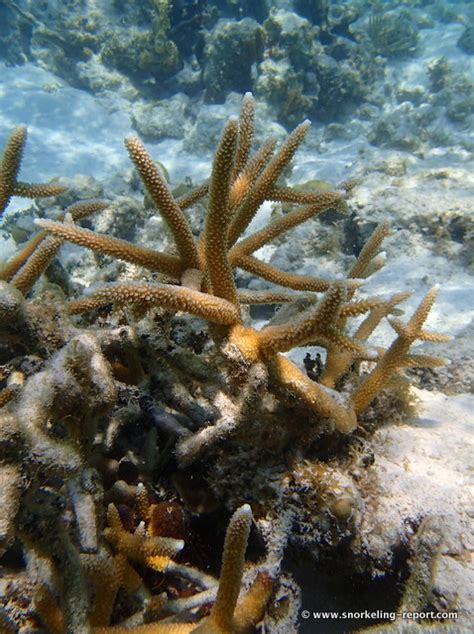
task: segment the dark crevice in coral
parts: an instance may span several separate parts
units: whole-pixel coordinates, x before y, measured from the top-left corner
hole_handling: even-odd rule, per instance
[[[359,572],[360,562],[355,562],[348,543],[342,543],[332,551],[325,552],[316,559],[312,555],[304,556],[290,548],[283,564],[283,569],[291,574],[299,584],[302,590],[302,608],[311,612],[350,612],[381,611],[395,614],[403,593],[403,584],[408,576],[408,551],[402,547],[395,553],[390,569],[374,577],[369,571]],[[376,619],[339,619],[335,618],[323,619],[299,619],[299,634],[308,634],[319,631],[329,634],[348,634],[379,623],[390,622],[390,617]]]

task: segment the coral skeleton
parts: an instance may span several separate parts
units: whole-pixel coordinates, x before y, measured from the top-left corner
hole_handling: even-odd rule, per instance
[[[15,560],[21,573],[9,585],[8,595],[0,604],[1,627],[24,632],[35,628],[52,633],[179,632],[231,633],[272,632],[293,631],[300,606],[300,591],[281,563],[288,543],[318,551],[351,541],[359,561],[367,557],[358,530],[363,499],[350,472],[350,455],[366,440],[365,417],[376,418],[393,396],[391,388],[405,368],[437,368],[447,360],[411,350],[416,341],[437,343],[450,339],[424,328],[438,289],[432,287],[406,321],[399,306],[410,295],[404,291],[385,297],[363,295],[363,283],[386,264],[382,244],[391,232],[386,222],[376,228],[345,276],[333,279],[288,272],[259,259],[259,249],[328,210],[345,213],[353,183],[344,183],[336,191],[308,192],[285,186],[281,181],[308,129],[307,121],[296,128],[278,149],[271,138],[252,155],[255,115],[252,95],[245,94],[239,117],[231,117],[224,126],[208,181],[176,198],[139,138],[126,138],[127,151],[153,204],[168,227],[175,246],[163,252],[78,226],[78,221],[110,204],[97,199],[70,204],[57,220],[37,219],[39,231],[0,271],[0,351],[4,360],[0,377],[0,556]],[[66,241],[145,269],[79,295],[39,278]],[[64,189],[58,186],[27,186],[16,181],[27,131],[17,127],[7,144],[1,165],[0,188],[2,211],[13,195],[55,195]],[[247,306],[254,304],[282,305],[268,324],[254,329]],[[265,200],[287,210],[254,231],[250,225]],[[385,319],[396,333],[388,349],[371,345],[371,335]],[[302,369],[287,356],[294,348],[318,346],[317,363],[308,356]],[[269,283],[264,290],[252,290],[242,284],[238,269]],[[196,231],[185,210],[206,207],[203,229]],[[220,576],[213,554],[225,531]],[[247,544],[252,555],[245,564]]]

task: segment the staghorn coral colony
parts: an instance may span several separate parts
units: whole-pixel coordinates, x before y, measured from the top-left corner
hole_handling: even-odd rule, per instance
[[[285,553],[305,550],[321,561],[339,550],[355,568],[372,571],[361,530],[366,479],[354,465],[368,466],[371,461],[361,454],[372,429],[392,408],[409,408],[403,368],[438,367],[446,360],[410,350],[415,341],[443,342],[449,338],[424,328],[438,289],[430,289],[412,315],[401,319],[406,292],[384,297],[363,295],[363,282],[386,264],[382,244],[391,232],[383,222],[374,231],[343,279],[290,274],[257,258],[259,249],[298,225],[329,210],[344,213],[355,182],[343,183],[338,191],[303,191],[282,185],[280,179],[304,139],[309,123],[301,123],[278,148],[271,138],[253,153],[254,106],[251,94],[244,95],[240,115],[225,123],[208,181],[176,198],[138,137],[125,139],[127,150],[152,203],[166,223],[175,245],[163,253],[79,226],[82,218],[106,209],[107,201],[91,200],[70,204],[58,220],[37,219],[38,233],[0,272],[2,383],[0,421],[1,466],[0,543],[6,592],[0,617],[4,632],[229,632],[253,632],[262,625],[269,632],[292,632],[298,616],[301,592],[284,562]],[[78,297],[40,278],[65,241],[135,265],[143,279],[122,278]],[[17,180],[27,131],[20,126],[6,144],[0,170],[0,199],[3,212],[12,196],[52,196],[63,190],[60,185],[29,185]],[[285,203],[285,212],[254,231],[249,226],[265,200]],[[258,303],[281,306],[266,326],[253,328],[249,307]],[[386,319],[395,333],[387,349],[370,345],[371,334]],[[323,352],[300,367],[284,353],[310,344]],[[268,290],[250,290],[237,285],[239,269],[269,282]],[[205,207],[205,215],[199,232],[189,218]],[[423,581],[407,580],[423,595]],[[401,589],[400,599],[405,607],[411,605]]]

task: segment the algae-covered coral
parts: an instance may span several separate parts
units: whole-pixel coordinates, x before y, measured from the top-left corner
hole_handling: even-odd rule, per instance
[[[394,292],[390,297],[359,296],[363,281],[385,265],[381,244],[390,233],[387,223],[377,227],[343,279],[290,274],[255,257],[260,247],[329,208],[344,212],[353,183],[344,183],[338,192],[309,192],[282,186],[279,179],[303,140],[309,123],[299,125],[278,149],[271,138],[252,155],[254,108],[251,94],[244,97],[239,118],[231,118],[224,126],[208,182],[176,199],[138,138],[126,138],[128,152],[154,205],[167,224],[175,244],[173,250],[160,252],[77,226],[76,220],[104,208],[103,201],[86,201],[70,206],[59,221],[37,220],[42,231],[3,269],[0,299],[4,390],[0,391],[3,499],[0,521],[2,550],[13,569],[2,619],[13,628],[44,627],[51,632],[117,632],[174,631],[232,632],[253,631],[263,619],[267,631],[290,631],[297,616],[298,588],[281,567],[287,543],[312,549],[333,548],[351,539],[357,557],[364,558],[360,533],[361,494],[349,471],[350,457],[366,433],[364,416],[384,415],[402,368],[437,367],[445,360],[411,352],[414,341],[444,342],[447,338],[423,328],[437,291],[431,288],[409,319],[402,322],[399,307],[408,294]],[[81,297],[65,297],[57,287],[45,284],[28,298],[29,290],[65,240],[143,267],[147,280],[118,280]],[[293,348],[311,344],[325,352],[316,372],[305,372],[284,354]],[[295,207],[254,232],[248,227],[264,201],[290,202]],[[252,326],[246,306],[254,304],[285,305],[260,331]],[[388,349],[370,346],[369,337],[385,318],[396,333]],[[223,533],[230,511],[234,511],[226,534],[220,582],[206,570],[217,566],[212,544]],[[238,268],[274,284],[265,291],[251,291],[236,284]],[[185,210],[206,201],[204,229],[196,236]],[[22,148],[10,143],[7,148],[7,175],[19,162]],[[250,540],[251,565],[243,565],[253,510],[258,531]]]

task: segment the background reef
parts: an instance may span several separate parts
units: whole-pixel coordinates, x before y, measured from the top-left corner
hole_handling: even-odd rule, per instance
[[[286,399],[277,406],[262,373],[250,377],[266,412],[255,426],[255,405],[242,412],[254,425],[212,447],[198,460],[180,466],[175,449],[205,426],[219,422],[222,409],[239,406],[246,384],[229,359],[218,351],[216,329],[198,317],[163,308],[150,310],[98,308],[82,318],[69,316],[66,302],[114,281],[158,283],[161,276],[133,263],[64,243],[31,293],[1,283],[2,489],[1,627],[8,631],[88,631],[86,623],[105,633],[108,623],[161,621],[173,614],[208,627],[222,619],[220,630],[251,631],[262,618],[268,632],[293,631],[301,608],[457,610],[458,623],[428,625],[434,631],[469,631],[472,594],[470,494],[467,471],[472,454],[469,422],[472,411],[472,193],[472,15],[464,2],[173,2],[105,3],[99,12],[86,2],[0,2],[2,56],[0,130],[3,140],[19,122],[28,124],[30,134],[19,178],[53,187],[56,197],[26,202],[14,197],[2,221],[2,260],[17,254],[37,231],[35,218],[58,221],[68,212],[82,228],[175,256],[173,237],[127,157],[121,139],[132,131],[143,139],[175,198],[186,197],[206,176],[226,118],[240,111],[242,91],[252,90],[256,100],[255,147],[272,134],[282,143],[288,131],[308,115],[314,125],[277,184],[315,195],[346,195],[336,186],[353,178],[345,212],[330,209],[263,247],[257,255],[268,266],[293,275],[342,279],[377,226],[388,219],[394,232],[383,244],[388,264],[365,282],[363,298],[413,290],[401,308],[405,322],[435,282],[442,284],[428,327],[457,337],[451,343],[424,344],[421,353],[449,358],[452,364],[442,368],[409,367],[406,385],[391,386],[359,419],[357,431],[345,436],[326,421],[308,427],[307,412]],[[308,345],[287,353],[302,373],[319,381],[324,349]],[[296,315],[265,304],[244,311],[248,324],[285,323]],[[289,201],[264,202],[250,229],[257,232],[291,212]],[[282,290],[242,268],[236,275],[237,286],[253,293]],[[201,198],[187,212],[194,237],[204,231],[207,202]],[[222,587],[242,596],[212,611],[220,574]],[[372,344],[386,348],[395,335],[382,323]],[[224,557],[235,574],[220,573],[225,532],[230,544]],[[355,631],[375,623],[353,621],[339,631]],[[347,393],[356,374],[343,377],[337,389]],[[299,631],[311,631],[315,624],[301,621]],[[85,210],[79,201],[103,199]],[[363,375],[371,366],[365,360],[358,371]],[[97,212],[79,221],[83,212]]]
[[[158,132],[149,121],[159,105],[174,96],[173,115],[177,108],[187,115],[194,97],[202,94],[206,103],[223,103],[231,90],[240,93],[250,90],[269,105],[272,116],[288,127],[307,117],[344,126],[353,117],[370,120],[372,143],[416,150],[422,140],[431,145],[443,144],[441,129],[445,120],[465,127],[474,106],[473,76],[454,69],[443,55],[441,40],[438,57],[425,66],[430,78],[429,92],[419,85],[409,86],[402,80],[391,81],[389,61],[406,62],[419,59],[430,33],[439,23],[444,30],[458,27],[457,47],[466,55],[472,55],[472,8],[469,3],[417,2],[330,2],[278,1],[240,2],[209,0],[143,0],[131,3],[110,0],[97,7],[83,0],[60,3],[19,1],[1,2],[0,52],[7,64],[16,65],[32,61],[74,86],[101,95],[120,92],[131,105],[141,132],[157,139],[171,131]],[[387,118],[382,111],[387,99],[404,106]],[[418,128],[425,130],[420,140]]]

